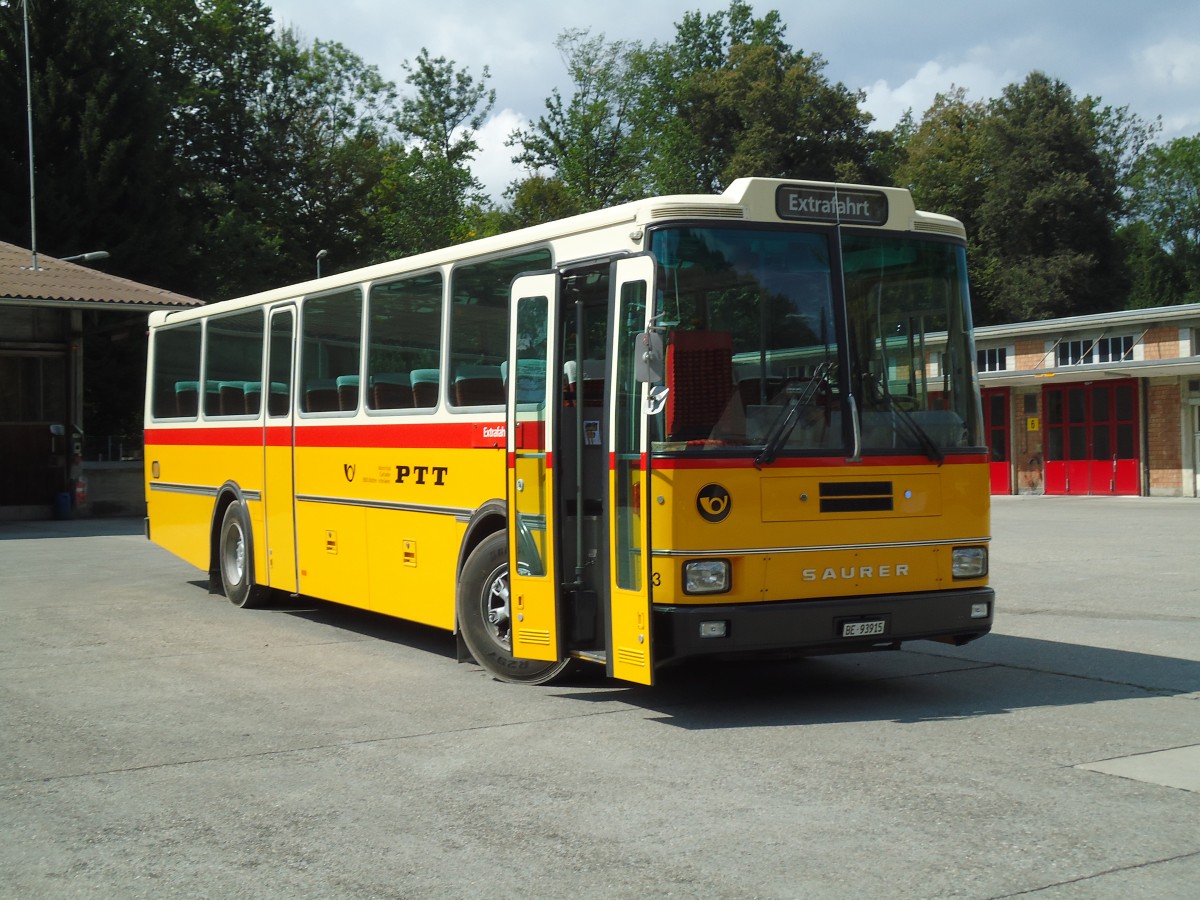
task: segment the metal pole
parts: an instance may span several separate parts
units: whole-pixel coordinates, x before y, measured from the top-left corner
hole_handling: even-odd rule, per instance
[[[36,242],[36,213],[34,155],[33,123],[29,32],[28,9],[30,0],[23,0],[25,55],[26,83],[27,93],[27,122],[30,192],[30,216],[32,269],[39,270]]]

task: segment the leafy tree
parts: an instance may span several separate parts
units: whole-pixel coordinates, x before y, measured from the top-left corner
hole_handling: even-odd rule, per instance
[[[559,180],[538,175],[533,175],[514,185],[510,192],[512,203],[504,224],[509,228],[520,228],[552,221],[574,215],[582,211],[563,183]]]
[[[385,233],[396,254],[419,252],[470,239],[478,234],[479,212],[488,202],[482,185],[470,171],[470,163],[479,149],[475,136],[495,104],[495,91],[485,87],[490,73],[485,65],[478,81],[464,69],[455,70],[454,63],[442,57],[432,58],[424,47],[414,63],[406,63],[407,83],[415,89],[415,95],[402,99],[395,123],[402,137],[408,142],[406,151],[393,153],[383,182],[384,192],[379,199],[387,205]]]
[[[784,26],[775,10],[758,19],[744,0],[733,0],[728,10],[704,16],[697,12],[685,14],[672,44],[649,53],[647,87],[641,104],[640,126],[648,148],[647,163],[654,187],[661,192],[721,190],[736,178],[749,175],[844,180],[877,180],[881,174],[873,170],[867,128],[871,117],[859,107],[864,95],[828,81],[823,72],[826,63],[819,54],[807,55],[787,45]]]
[[[1186,302],[1187,278],[1178,258],[1167,252],[1149,224],[1142,220],[1134,220],[1119,229],[1116,236],[1120,254],[1125,266],[1127,287],[1126,308],[1147,308]]]
[[[58,256],[103,249],[111,253],[111,269],[160,286],[172,282],[177,271],[171,248],[183,221],[177,205],[172,156],[158,138],[170,119],[169,101],[152,78],[153,59],[124,24],[124,5],[113,0],[38,0],[28,6],[32,92],[38,250]],[[0,116],[9,125],[0,131],[0,238],[20,245],[30,244],[28,148],[23,10],[13,2],[0,12]]]
[[[954,216],[962,221],[971,240],[977,237],[977,217],[987,185],[982,175],[985,165],[982,142],[987,115],[986,103],[968,100],[965,88],[953,86],[948,93],[938,94],[911,136],[904,144],[904,157],[895,170],[895,183],[909,188],[919,208]]]
[[[907,159],[910,144],[917,132],[917,123],[910,107],[903,114],[895,127],[889,130],[870,131],[867,135],[867,170],[875,174],[877,182],[881,184],[893,185],[897,184],[897,172]]]
[[[1174,139],[1165,145],[1149,148],[1137,161],[1131,174],[1132,208],[1145,223],[1158,247],[1169,256],[1183,281],[1182,293],[1174,295],[1164,293],[1161,303],[1200,301],[1200,135]]]
[[[641,195],[642,151],[631,135],[640,47],[637,43],[606,42],[603,35],[593,36],[586,30],[571,29],[562,33],[555,42],[575,86],[570,102],[565,104],[557,87],[546,101],[547,113],[529,128],[514,130],[505,145],[519,149],[512,162],[524,165],[534,177],[547,170],[574,209],[581,211],[597,209]],[[523,183],[518,182],[509,188],[509,196],[515,197]]]
[[[1010,85],[990,104],[982,139],[980,176],[986,185],[977,212],[979,257],[976,261],[976,283],[986,309],[982,321],[1020,321],[1114,309],[1121,305],[1121,285],[1114,244],[1114,220],[1121,207],[1114,157],[1102,145],[1104,116],[1090,97],[1077,101],[1066,84],[1033,71],[1022,84]]]
[[[724,188],[723,172],[740,124],[736,113],[717,101],[715,75],[727,64],[732,47],[757,43],[766,45],[781,53],[788,49],[783,37],[784,28],[776,11],[756,20],[750,6],[740,0],[733,0],[729,9],[704,16],[698,11],[688,12],[676,26],[676,36],[671,44],[651,46],[646,59],[648,76],[639,107],[639,124],[649,149],[647,163],[656,191],[663,193],[709,193]]]
[[[328,250],[326,273],[380,260],[382,248],[375,196],[396,143],[390,122],[395,113],[395,86],[339,43],[318,40],[305,47],[294,32],[286,28],[277,35],[269,83],[256,102],[254,153],[260,160],[252,208],[261,212],[262,237],[274,245],[273,252],[258,260],[263,286],[311,276],[317,251]]]

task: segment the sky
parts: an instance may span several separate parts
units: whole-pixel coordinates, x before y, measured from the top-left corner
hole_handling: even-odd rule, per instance
[[[875,117],[874,127],[890,128],[909,107],[919,119],[938,93],[959,85],[971,99],[988,100],[1035,69],[1066,83],[1077,97],[1091,95],[1114,107],[1126,106],[1145,120],[1162,119],[1161,140],[1200,134],[1200,0],[987,0],[750,0],[756,16],[777,9],[786,28],[785,38],[793,48],[825,58],[825,77],[865,93],[864,108]],[[671,42],[677,22],[690,10],[707,14],[729,8],[728,0],[604,0],[582,3],[565,0],[436,0],[266,0],[278,24],[295,28],[306,42],[317,38],[340,42],[407,93],[403,63],[414,60],[423,47],[478,78],[486,65],[497,97],[490,119],[475,137],[482,148],[472,170],[497,201],[506,185],[522,175],[503,142],[513,130],[539,118],[553,87],[569,100],[572,88],[554,41],[567,28],[580,28],[611,41]]]

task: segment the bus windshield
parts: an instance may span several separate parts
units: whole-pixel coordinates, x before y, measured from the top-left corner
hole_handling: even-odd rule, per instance
[[[940,463],[945,451],[977,446],[980,417],[972,388],[972,351],[964,250],[954,243],[890,233],[844,233],[839,247],[835,233],[759,227],[667,227],[654,233],[651,246],[660,270],[654,322],[666,335],[666,402],[655,421],[656,451],[751,452],[762,465],[781,455],[847,453],[920,453]]]

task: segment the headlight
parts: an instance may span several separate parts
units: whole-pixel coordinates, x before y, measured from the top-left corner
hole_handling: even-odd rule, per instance
[[[730,588],[730,563],[726,560],[698,560],[685,563],[683,568],[684,578],[684,593],[689,594],[706,594],[727,592]]]
[[[952,549],[952,572],[955,579],[978,578],[985,576],[988,570],[987,559],[987,547],[957,547]]]

